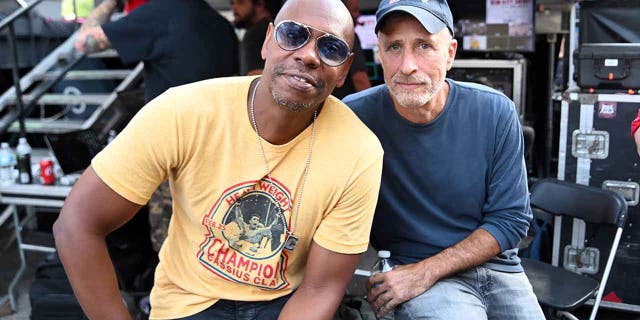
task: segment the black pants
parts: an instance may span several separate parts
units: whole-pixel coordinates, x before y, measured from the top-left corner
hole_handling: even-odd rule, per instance
[[[227,300],[220,300],[208,308],[194,315],[180,319],[187,320],[266,320],[277,319],[281,311],[291,295],[288,295],[271,301],[264,301],[250,302]]]

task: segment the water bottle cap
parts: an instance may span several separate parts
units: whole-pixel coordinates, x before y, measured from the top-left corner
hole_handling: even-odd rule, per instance
[[[387,259],[390,258],[390,251],[385,250],[381,250],[379,251],[378,252],[378,256],[379,258],[383,258]]]
[[[0,148],[9,148],[9,144],[7,142],[3,142],[0,144]]]
[[[20,136],[19,141],[20,144],[27,143],[27,141],[26,137],[21,137]]]

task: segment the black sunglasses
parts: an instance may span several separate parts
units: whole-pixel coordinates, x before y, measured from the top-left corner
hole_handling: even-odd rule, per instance
[[[312,30],[315,30],[324,33],[316,39],[316,49],[321,61],[329,66],[336,67],[344,64],[352,53],[350,48],[346,41],[336,36],[306,25],[290,20],[285,20],[278,23],[275,27],[275,39],[280,48],[287,51],[294,51],[302,47],[308,43],[312,37]]]

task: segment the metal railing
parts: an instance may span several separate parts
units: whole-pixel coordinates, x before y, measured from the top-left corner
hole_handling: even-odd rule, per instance
[[[22,97],[22,90],[20,86],[20,80],[16,39],[14,22],[19,18],[28,13],[32,9],[44,0],[35,0],[28,5],[16,11],[0,22],[0,33],[3,29],[8,28],[8,40],[12,61],[12,74],[14,83],[16,98],[16,104],[18,107],[18,118],[20,122],[20,136],[24,138],[26,131],[24,121],[24,107]]]
[[[18,108],[18,112],[10,117],[11,118],[0,127],[0,133],[5,131],[15,120],[19,120],[19,127],[20,137],[26,136],[25,118],[38,101],[47,91],[64,78],[66,73],[78,64],[85,56],[84,53],[76,56],[67,58],[75,58],[67,64],[65,68],[61,70],[57,77],[48,80],[47,85],[42,89],[32,94],[27,105],[25,106],[22,88],[21,89],[20,80],[18,56],[16,38],[15,28],[14,24],[18,18],[28,14],[32,9],[45,0],[34,0],[26,6],[17,10],[0,22],[0,32],[8,28],[8,35],[7,35],[12,61],[12,72],[15,94],[15,104]]]

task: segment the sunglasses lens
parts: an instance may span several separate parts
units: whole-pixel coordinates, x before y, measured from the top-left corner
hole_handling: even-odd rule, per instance
[[[301,48],[309,41],[311,34],[310,29],[301,24],[291,21],[283,21],[277,25],[275,32],[275,39],[279,46],[284,50],[292,51]],[[349,56],[350,50],[346,42],[330,34],[326,34],[317,38],[317,47],[320,58],[324,63],[330,66],[338,66],[344,63]]]
[[[328,35],[323,37],[318,38],[317,43],[318,52],[323,62],[330,66],[338,66],[342,64],[349,56],[350,50],[347,44],[342,40],[332,36]]]
[[[308,29],[303,26],[291,21],[286,21],[281,23],[280,23],[276,29],[276,40],[278,44],[282,49],[287,50],[295,50],[301,47],[308,41],[310,37],[310,33]]]

